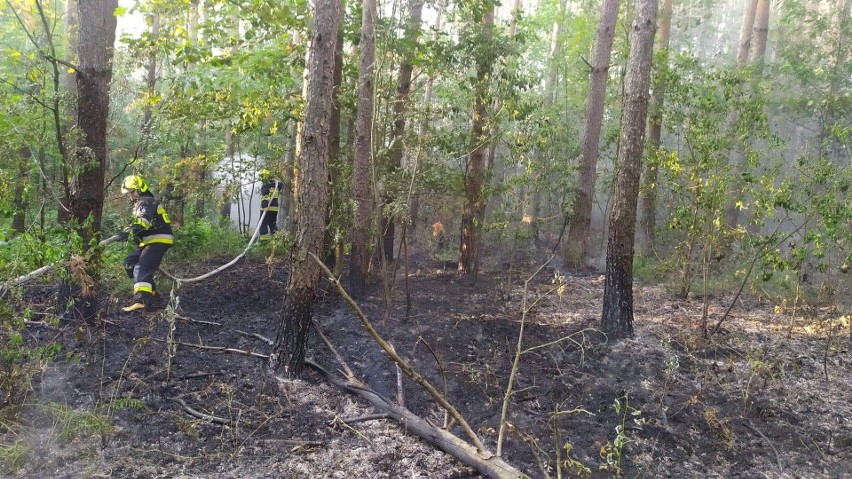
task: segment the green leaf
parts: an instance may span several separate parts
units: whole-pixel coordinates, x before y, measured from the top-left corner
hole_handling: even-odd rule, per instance
[[[120,17],[122,16],[127,12],[127,8],[123,7],[118,7],[114,10],[114,14],[116,17]]]

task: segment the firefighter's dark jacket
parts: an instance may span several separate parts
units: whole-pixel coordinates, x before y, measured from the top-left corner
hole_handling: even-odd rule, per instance
[[[261,189],[261,211],[278,212],[279,208],[279,195],[283,187],[282,183],[276,180],[268,180],[263,182]]]
[[[140,247],[157,243],[170,245],[174,243],[174,238],[173,233],[168,216],[164,208],[160,206],[154,197],[150,192],[140,193],[140,197],[134,202],[133,211],[133,222],[130,229],[130,234]]]

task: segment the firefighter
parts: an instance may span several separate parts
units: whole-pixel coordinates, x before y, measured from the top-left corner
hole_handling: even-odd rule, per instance
[[[277,217],[279,209],[279,196],[284,184],[273,178],[269,170],[263,169],[260,173],[260,178],[262,183],[261,190],[261,205],[260,212],[263,216],[260,228],[259,237],[260,240],[270,240],[272,236],[277,230]]]
[[[124,240],[132,238],[138,246],[126,258],[124,262],[125,269],[129,277],[134,280],[134,302],[121,310],[127,312],[142,310],[151,311],[154,306],[153,301],[156,294],[156,285],[154,281],[154,274],[159,267],[166,252],[174,243],[174,238],[168,215],[162,206],[157,201],[142,177],[134,174],[124,178],[121,187],[121,192],[133,201],[132,223],[129,229],[119,233],[119,239]]]

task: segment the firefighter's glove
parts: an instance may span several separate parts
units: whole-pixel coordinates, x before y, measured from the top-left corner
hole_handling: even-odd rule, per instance
[[[119,231],[116,236],[118,237],[118,241],[124,241],[128,240],[129,236],[130,235],[128,231]]]

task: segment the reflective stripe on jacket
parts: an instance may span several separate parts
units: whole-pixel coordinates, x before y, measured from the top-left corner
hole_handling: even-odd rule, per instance
[[[174,243],[174,237],[169,218],[164,208],[159,205],[155,198],[151,194],[146,192],[135,201],[133,209],[133,222],[131,228],[131,233],[138,242],[140,247],[155,243],[168,244],[170,245]]]
[[[277,212],[279,209],[279,198],[280,192],[283,187],[282,183],[276,180],[271,180],[263,182],[261,189],[261,211]]]

